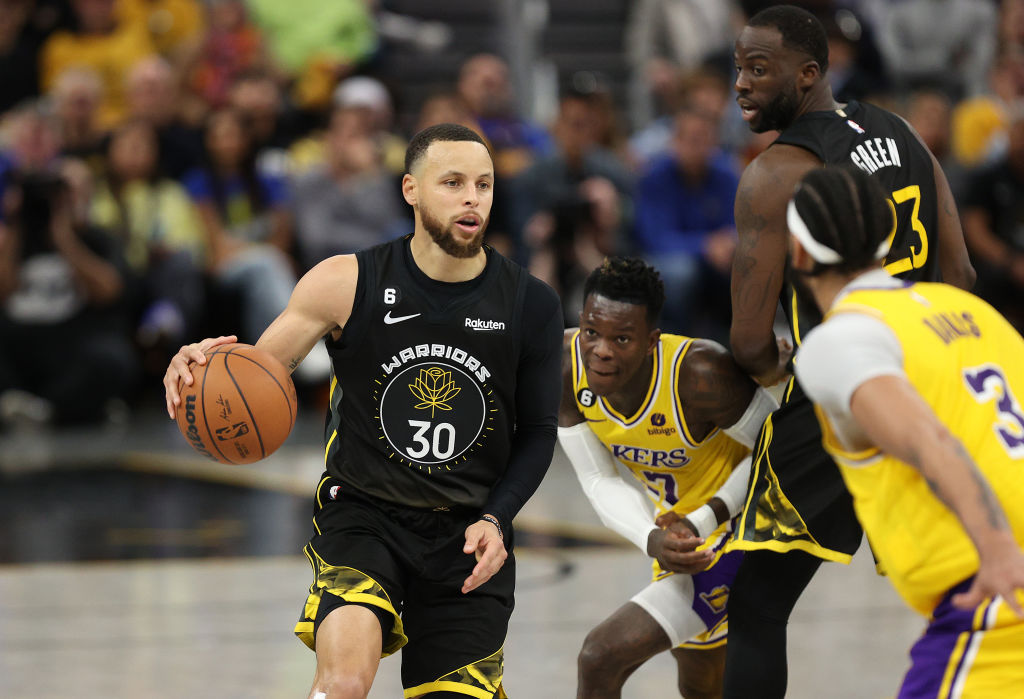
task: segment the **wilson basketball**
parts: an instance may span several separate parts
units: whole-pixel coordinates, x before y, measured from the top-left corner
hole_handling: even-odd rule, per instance
[[[269,354],[250,345],[235,343],[215,347],[207,353],[207,365],[191,364],[194,381],[191,387],[179,382],[180,403],[177,410],[177,424],[190,445],[200,454],[216,461],[229,464],[247,464],[264,458],[279,448],[293,428],[298,408],[294,385],[286,368]]]

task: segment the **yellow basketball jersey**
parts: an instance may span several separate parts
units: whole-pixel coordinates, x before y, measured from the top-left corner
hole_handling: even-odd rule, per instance
[[[698,443],[691,435],[676,394],[678,371],[692,342],[691,338],[663,333],[654,351],[653,371],[645,398],[635,415],[622,415],[603,398],[595,395],[588,387],[577,331],[573,339],[571,354],[574,368],[573,389],[577,406],[598,438],[644,487],[646,493],[656,508],[656,516],[673,509],[681,516],[703,505],[723,484],[737,463],[750,451],[717,428]],[[724,530],[725,523],[717,531]]]
[[[906,376],[939,418],[962,443],[999,498],[1018,542],[1024,543],[1024,412],[1020,401],[1024,396],[1024,340],[991,306],[972,295],[945,284],[919,283],[899,288],[854,290],[839,300],[825,319],[843,312],[860,312],[879,318],[892,330],[902,346]],[[816,409],[823,428],[825,448],[833,455],[853,496],[855,508],[874,551],[901,596],[919,612],[929,616],[946,591],[978,571],[977,552],[954,514],[937,499],[915,468],[873,448],[856,454],[843,449],[822,410]]]

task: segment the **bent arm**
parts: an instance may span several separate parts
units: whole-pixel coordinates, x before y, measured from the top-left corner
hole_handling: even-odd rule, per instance
[[[358,263],[354,254],[329,258],[321,262],[299,280],[285,309],[271,324],[256,343],[257,347],[270,353],[292,372],[319,340],[328,333],[340,330],[349,319],[353,307],[358,276]]]
[[[648,554],[648,540],[651,533],[659,529],[655,524],[650,506],[641,493],[624,481],[619,474],[614,458],[585,422],[569,427],[558,427],[559,442],[573,467],[582,488],[604,525],[621,535]]]
[[[920,473],[938,499],[950,509],[960,521],[983,559],[1000,555],[1008,544],[1017,549],[1002,507],[987,481],[961,443],[937,417],[931,408],[903,376],[885,375],[867,380],[854,391],[850,404],[851,413],[868,439],[878,448],[908,464]]]
[[[932,160],[935,179],[935,187],[938,197],[937,215],[938,221],[939,265],[944,282],[969,291],[976,281],[977,274],[970,261],[964,237],[964,233],[958,213],[956,203],[943,170],[934,155],[929,152]]]
[[[773,385],[784,375],[773,329],[777,305],[784,280],[784,272],[788,246],[788,231],[785,214],[786,207],[796,185],[805,173],[821,163],[811,152],[793,146],[779,145],[770,148],[755,159],[744,171],[736,196],[735,216],[738,239],[731,276],[732,318],[730,342],[734,356],[740,367],[763,385]]]

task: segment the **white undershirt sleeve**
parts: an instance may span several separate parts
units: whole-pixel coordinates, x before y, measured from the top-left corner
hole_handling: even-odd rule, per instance
[[[603,523],[633,543],[646,553],[648,537],[655,528],[653,512],[648,502],[640,492],[621,479],[615,459],[585,422],[569,427],[558,427],[559,443],[572,465],[583,490]]]
[[[762,426],[768,415],[779,407],[778,401],[763,388],[759,387],[755,392],[745,412],[737,422],[724,430],[726,434],[741,444],[752,449]]]
[[[859,386],[871,379],[887,375],[904,376],[902,347],[892,330],[877,318],[862,313],[851,312],[838,314],[815,328],[808,334],[798,350],[794,364],[797,378],[810,399],[824,410],[832,428],[841,443],[850,447],[864,443],[866,438],[854,419],[850,407],[853,394]]]
[[[812,401],[820,405],[832,416],[850,418],[850,401],[855,390],[869,379],[886,375],[904,376],[902,347],[892,330],[879,319],[862,313],[849,312],[835,315],[809,332],[797,352],[794,364],[799,382]]]

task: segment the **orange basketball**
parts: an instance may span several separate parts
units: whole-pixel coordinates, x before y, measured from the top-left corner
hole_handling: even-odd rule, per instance
[[[191,364],[194,383],[190,386],[179,383],[180,404],[177,409],[177,424],[189,444],[200,454],[221,463],[236,464],[252,463],[268,456],[281,446],[294,426],[297,410],[297,400],[294,385],[286,368],[269,354],[250,345],[235,343],[215,347],[207,353],[207,365]]]

